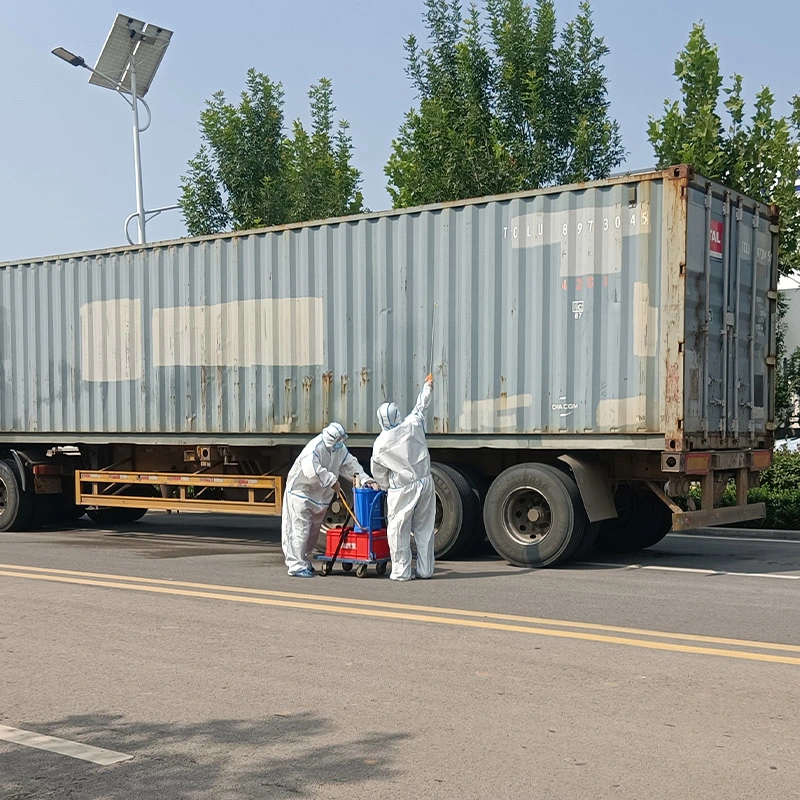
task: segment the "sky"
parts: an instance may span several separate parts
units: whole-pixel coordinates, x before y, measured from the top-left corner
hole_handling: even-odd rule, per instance
[[[152,127],[141,135],[145,204],[148,209],[176,203],[180,178],[200,144],[198,121],[205,100],[220,88],[232,99],[242,90],[247,69],[251,66],[284,84],[287,120],[308,116],[307,88],[322,76],[332,78],[338,115],[349,120],[355,148],[354,163],[362,171],[365,205],[374,210],[390,207],[383,170],[393,138],[415,98],[405,73],[403,39],[412,32],[423,38],[422,0],[301,0],[286,2],[183,0],[127,0],[124,8],[104,0],[81,0],[78,4],[46,0],[6,3],[0,35],[5,92],[0,129],[0,262],[124,245],[123,221],[136,208],[130,109],[116,93],[88,84],[89,72],[71,67],[50,54],[54,47],[63,46],[94,64],[117,12],[174,30],[174,36],[147,97],[153,113]],[[628,169],[652,167],[654,160],[646,135],[648,114],[660,114],[665,97],[678,97],[673,64],[695,21],[705,20],[709,38],[719,45],[723,74],[742,73],[749,100],[764,83],[774,89],[780,113],[786,113],[790,96],[800,91],[796,41],[800,25],[800,1],[776,0],[762,5],[746,0],[593,0],[596,28],[612,51],[606,61],[612,115],[620,122]],[[147,224],[148,241],[177,238],[186,234],[179,211],[170,211]],[[560,23],[575,15],[578,0],[556,0]]]

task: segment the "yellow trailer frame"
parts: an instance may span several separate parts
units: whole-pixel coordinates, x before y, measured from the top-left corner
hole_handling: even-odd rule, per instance
[[[104,507],[118,507],[175,510],[223,511],[228,513],[257,514],[269,516],[280,516],[282,511],[282,479],[278,476],[264,475],[256,476],[209,473],[191,473],[84,470],[75,470],[75,496],[77,505]],[[246,492],[247,500],[210,499],[202,495],[215,488],[239,489]],[[161,490],[162,496],[137,496],[121,493],[130,486],[150,486]],[[178,487],[178,497],[164,496],[166,487]]]

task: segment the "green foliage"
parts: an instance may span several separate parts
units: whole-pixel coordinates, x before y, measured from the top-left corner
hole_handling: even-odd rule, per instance
[[[703,23],[693,26],[686,48],[676,58],[674,73],[680,84],[681,101],[665,101],[663,115],[658,118],[650,117],[648,134],[660,168],[679,163],[691,163],[703,176],[719,181],[761,201],[777,204],[781,208],[780,267],[787,274],[800,267],[800,198],[795,191],[794,183],[800,160],[798,153],[800,126],[800,97],[793,98],[789,116],[775,116],[775,98],[768,87],[762,87],[756,96],[752,115],[746,119],[742,76],[733,74],[730,86],[724,89],[717,46],[708,41]],[[724,109],[729,121],[726,128],[720,115]]]
[[[800,394],[800,346],[790,354],[779,357],[776,372],[775,419],[779,428],[788,428],[794,417],[796,412],[795,398]],[[779,342],[778,353],[784,353],[784,346]]]
[[[398,207],[486,195],[604,177],[625,158],[617,123],[610,119],[603,62],[608,50],[601,37],[596,37],[589,4],[582,2],[577,17],[564,27],[559,40],[554,0],[538,0],[533,10],[522,0],[484,0],[484,17],[474,3],[465,18],[461,0],[426,0],[424,17],[430,47],[422,49],[413,35],[406,39],[407,73],[418,96],[418,107],[407,112],[385,169],[394,206]]]
[[[227,102],[223,92],[215,92],[200,115],[202,145],[196,156],[189,161],[187,173],[182,177],[180,205],[190,235],[206,235],[232,228],[236,230],[356,213],[362,211],[361,174],[351,163],[353,150],[346,120],[335,125],[331,82],[324,78],[310,88],[311,128],[308,132],[299,120],[294,123],[291,138],[285,135],[282,86],[250,68],[238,106]]]
[[[762,502],[766,503],[766,519],[755,522],[754,527],[779,530],[800,530],[800,491],[774,490],[759,487],[749,490],[748,499],[751,503]]]
[[[740,524],[744,527],[783,530],[800,530],[800,452],[777,451],[774,455],[772,467],[762,473],[760,485],[748,491],[748,503],[766,503],[766,519]],[[737,503],[735,485],[732,480],[726,488],[720,506],[733,506]],[[701,492],[698,484],[692,486],[691,497],[699,509],[701,501]],[[685,508],[689,508],[685,500],[679,500],[679,504]]]
[[[760,488],[768,490],[781,492],[785,491],[794,492],[800,494],[800,453],[783,450],[779,450],[774,453],[773,464],[761,475]]]
[[[363,211],[363,198],[360,191],[361,175],[350,163],[353,149],[348,123],[341,120],[335,134],[333,118],[336,109],[332,101],[332,84],[324,78],[308,92],[311,103],[311,131],[307,131],[298,119],[293,126],[293,139],[287,141],[286,177],[289,205],[287,221],[298,221],[355,214]]]

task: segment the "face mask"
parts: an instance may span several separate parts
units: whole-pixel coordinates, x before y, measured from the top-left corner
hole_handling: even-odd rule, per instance
[[[344,443],[342,442],[338,442],[334,445],[333,450],[336,450],[334,451],[340,450],[344,448]]]

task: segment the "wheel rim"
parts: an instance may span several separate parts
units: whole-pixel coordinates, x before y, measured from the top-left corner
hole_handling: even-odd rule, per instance
[[[440,530],[444,515],[444,511],[443,506],[439,498],[438,493],[435,493],[435,506],[434,529],[434,539]],[[414,541],[414,535],[412,531],[411,535],[412,545]]]
[[[444,512],[442,504],[439,498],[438,494],[435,494],[435,508],[434,531],[434,536],[440,530],[444,515]]]
[[[545,496],[539,491],[532,487],[520,487],[509,495],[503,508],[503,520],[505,529],[514,541],[525,546],[541,542],[549,534],[552,523],[552,510]]]
[[[332,528],[339,528],[344,526],[348,517],[348,513],[343,504],[336,498],[329,507],[322,524],[322,530],[326,531]]]
[[[6,513],[8,501],[8,492],[6,484],[1,478],[0,480],[0,516],[2,516]]]

